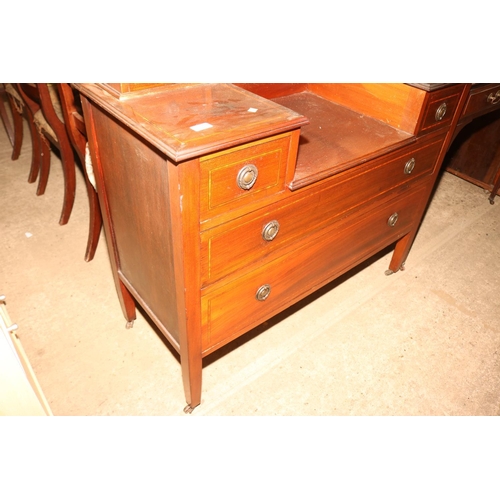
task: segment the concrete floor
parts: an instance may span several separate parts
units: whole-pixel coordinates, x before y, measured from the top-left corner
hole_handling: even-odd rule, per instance
[[[287,311],[207,358],[204,365],[202,403],[191,416],[224,415],[500,415],[500,200],[490,206],[484,190],[444,172],[404,270],[387,278],[384,274],[391,256],[386,252]],[[82,174],[78,172],[76,202],[68,225],[58,226],[62,200],[63,181],[60,160],[52,153],[51,175],[45,195],[35,196],[36,185],[27,183],[31,157],[30,135],[27,129],[20,159],[10,161],[11,148],[4,130],[0,130],[0,197],[2,204],[0,251],[0,293],[6,295],[9,314],[19,326],[19,335],[54,415],[183,415],[184,399],[179,358],[151,323],[140,312],[133,328],[128,331],[116,296],[105,243],[102,237],[94,260],[88,264],[83,259],[87,237],[88,207]]]

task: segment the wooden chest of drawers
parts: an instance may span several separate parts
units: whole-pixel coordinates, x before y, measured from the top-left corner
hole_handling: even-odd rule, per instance
[[[391,244],[396,243],[388,272],[396,272],[403,267],[432,190],[440,166],[468,94],[469,85],[446,85],[278,84],[159,85],[135,90],[131,85],[117,90],[103,84],[74,85],[82,93],[87,130],[116,285],[124,313],[130,325],[135,317],[135,301],[139,302],[180,354],[188,413],[201,402],[201,359]]]

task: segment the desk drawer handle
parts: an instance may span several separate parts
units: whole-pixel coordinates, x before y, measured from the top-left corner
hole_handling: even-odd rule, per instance
[[[265,241],[272,241],[277,235],[279,231],[280,227],[280,226],[277,220],[272,220],[265,225],[262,230],[262,236]]]
[[[404,174],[408,175],[411,174],[414,169],[416,163],[415,158],[412,158],[406,162],[404,169]]]
[[[260,301],[263,301],[267,299],[271,292],[271,286],[268,284],[264,284],[266,285],[263,285],[257,290],[256,295],[256,299]]]
[[[447,109],[447,105],[446,103],[442,103],[438,108],[435,114],[435,117],[436,121],[441,121],[444,117],[446,113]]]
[[[237,184],[241,189],[248,190],[252,188],[256,181],[258,176],[258,171],[256,166],[252,164],[248,164],[243,167],[239,172],[237,176]]]
[[[500,90],[499,90],[495,93],[497,94],[490,93],[487,99],[488,103],[489,103],[493,105],[498,103],[499,101],[500,103]]]
[[[399,217],[397,212],[395,212],[388,218],[387,222],[388,226],[393,227],[395,226],[398,220],[398,216]]]

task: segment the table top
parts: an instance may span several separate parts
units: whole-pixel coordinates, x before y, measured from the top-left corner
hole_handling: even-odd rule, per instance
[[[154,87],[145,91],[120,95],[108,91],[104,85],[94,84],[73,84],[80,92],[165,153],[174,161],[182,161],[278,133],[298,128],[309,123],[307,118],[287,108],[231,84],[202,84],[168,85]]]

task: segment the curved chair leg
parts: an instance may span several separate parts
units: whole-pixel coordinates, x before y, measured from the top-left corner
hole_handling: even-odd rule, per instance
[[[39,164],[39,169],[40,173],[38,185],[36,192],[37,196],[44,195],[47,184],[50,170],[50,148],[47,140],[37,132],[35,132],[37,135],[37,141],[40,147]]]
[[[3,123],[5,129],[10,142],[13,144],[14,142],[14,133],[12,125],[8,114],[6,110],[5,102],[7,102],[12,110],[12,105],[9,99],[8,93],[5,91],[4,84],[0,82],[0,118]]]
[[[11,95],[8,95],[8,99],[10,106],[13,119],[13,150],[11,158],[12,160],[16,160],[19,158],[22,144],[23,140],[23,120],[22,115],[18,112],[14,103]]]
[[[6,126],[10,129],[9,138],[12,144],[12,154],[11,159],[16,161],[21,153],[21,146],[23,142],[23,118],[20,112],[18,111],[19,107],[14,101],[14,99],[11,95],[7,93],[7,101],[9,104],[10,109],[13,123],[14,123],[14,127],[11,126],[9,122]]]
[[[92,260],[95,254],[99,239],[102,225],[102,217],[97,194],[89,180],[85,174],[85,179],[89,200],[89,229],[87,245],[85,256],[85,261],[88,262]]]
[[[41,140],[38,132],[32,118],[28,112],[27,115],[27,119],[31,137],[32,141],[32,158],[30,172],[28,178],[28,183],[34,183],[38,176],[40,168],[41,162],[41,155],[42,151],[41,146]]]
[[[76,175],[74,157],[70,144],[60,140],[60,149],[64,178],[64,195],[63,206],[59,222],[60,226],[66,224],[69,220],[74,203],[76,191]]]

